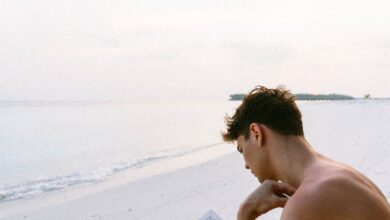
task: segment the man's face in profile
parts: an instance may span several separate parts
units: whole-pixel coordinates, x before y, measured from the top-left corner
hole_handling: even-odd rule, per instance
[[[252,174],[257,178],[258,178],[259,182],[263,182],[266,178],[264,178],[266,173],[264,169],[265,167],[266,169],[266,164],[264,164],[268,161],[264,156],[264,151],[261,146],[257,142],[255,137],[251,137],[251,136],[246,140],[244,136],[240,135],[237,139],[237,150],[241,153],[243,154],[246,169],[250,169]]]

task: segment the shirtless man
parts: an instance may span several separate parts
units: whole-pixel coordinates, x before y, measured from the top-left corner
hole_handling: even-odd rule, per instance
[[[223,134],[224,140],[228,142],[237,141],[237,150],[243,154],[245,166],[257,177],[261,184],[241,205],[238,212],[237,219],[242,220],[254,219],[277,207],[284,207],[281,220],[390,220],[390,206],[386,198],[374,183],[353,168],[325,157],[314,150],[307,141],[304,136],[300,112],[291,93],[283,88],[269,89],[262,87],[256,87],[245,98],[232,117],[226,116],[227,132]]]

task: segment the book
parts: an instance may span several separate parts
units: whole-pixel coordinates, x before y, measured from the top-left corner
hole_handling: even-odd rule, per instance
[[[202,216],[199,220],[222,220],[222,218],[217,215],[213,210],[209,210],[206,214]]]

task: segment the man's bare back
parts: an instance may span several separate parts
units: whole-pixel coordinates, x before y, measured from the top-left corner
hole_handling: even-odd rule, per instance
[[[286,204],[282,216],[281,220],[300,219],[314,219],[318,220],[325,219],[341,220],[352,219],[359,219],[363,220],[376,219],[390,219],[390,211],[387,199],[375,185],[366,177],[352,168],[340,163],[326,159],[321,159],[306,171],[305,177],[300,186],[295,193]]]

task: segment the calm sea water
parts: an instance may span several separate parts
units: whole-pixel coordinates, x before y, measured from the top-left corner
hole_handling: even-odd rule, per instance
[[[220,131],[224,129],[223,118],[226,112],[231,113],[240,102],[218,101],[199,102],[101,103],[0,103],[0,202],[34,196],[46,192],[82,184],[90,184],[101,181],[123,170],[131,169],[135,166],[149,161],[187,154],[207,148],[221,146]],[[313,102],[299,102],[303,117],[305,133],[307,138],[317,150],[335,159],[343,161],[356,167],[375,181],[390,196],[390,173],[387,169],[390,165],[390,134],[390,100],[354,100],[353,101]]]

